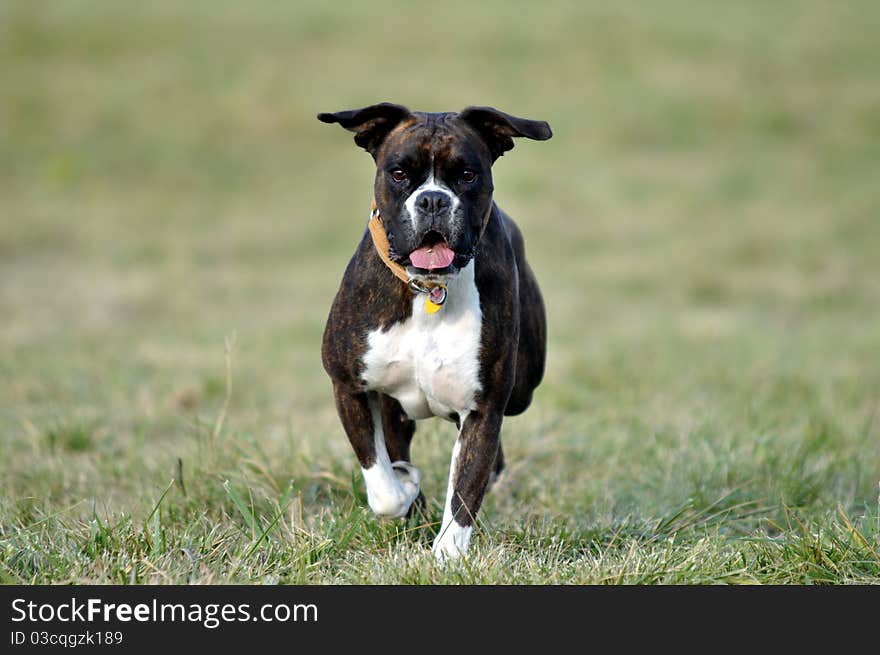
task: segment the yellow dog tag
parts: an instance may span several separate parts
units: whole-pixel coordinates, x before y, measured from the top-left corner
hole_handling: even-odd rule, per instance
[[[447,297],[447,288],[443,285],[439,285],[432,288],[427,294],[425,309],[428,314],[434,314],[441,308]]]

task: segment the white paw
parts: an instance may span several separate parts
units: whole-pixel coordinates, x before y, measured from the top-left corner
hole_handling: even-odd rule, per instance
[[[398,481],[410,499],[410,503],[413,502],[418,495],[420,490],[420,473],[419,469],[410,463],[405,461],[397,461],[392,464],[392,468],[396,476]]]
[[[473,528],[472,526],[459,526],[454,520],[450,523],[442,527],[433,544],[432,552],[437,561],[441,563],[451,560],[455,560],[467,553]]]
[[[390,472],[382,471],[378,465],[363,471],[366,484],[368,503],[373,512],[382,518],[397,518],[405,516],[419,493],[420,472],[417,468],[406,462],[395,462]]]

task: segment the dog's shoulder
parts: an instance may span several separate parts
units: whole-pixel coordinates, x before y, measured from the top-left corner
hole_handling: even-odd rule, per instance
[[[358,390],[361,384],[362,357],[367,347],[367,335],[377,329],[386,329],[407,319],[411,313],[411,298],[407,287],[390,274],[376,252],[367,230],[348,264],[330,310],[322,341],[322,360],[325,370],[336,383]]]

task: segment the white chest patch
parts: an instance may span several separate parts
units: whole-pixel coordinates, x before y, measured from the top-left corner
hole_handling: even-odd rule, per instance
[[[396,399],[411,419],[421,419],[436,416],[448,419],[454,414],[461,416],[474,409],[476,394],[480,391],[479,372],[479,352],[481,337],[482,314],[474,276],[473,261],[448,281],[447,300],[439,311],[429,315],[425,310],[425,294],[414,295],[411,318],[386,330],[377,329],[368,334],[368,347],[363,359],[364,367],[363,378],[369,390],[382,392]]]

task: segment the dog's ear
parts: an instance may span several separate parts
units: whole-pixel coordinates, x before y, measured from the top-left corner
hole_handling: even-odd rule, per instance
[[[516,117],[505,113],[491,107],[472,107],[466,108],[459,113],[459,118],[474,128],[483,139],[489,148],[493,161],[514,147],[513,137],[524,137],[536,140],[546,140],[552,137],[552,131],[548,123],[544,121],[538,121]]]
[[[409,109],[400,105],[385,102],[358,109],[329,113],[321,113],[317,115],[318,120],[327,123],[338,123],[344,128],[355,133],[354,142],[375,157],[379,147],[390,132],[402,121],[412,115]]]

